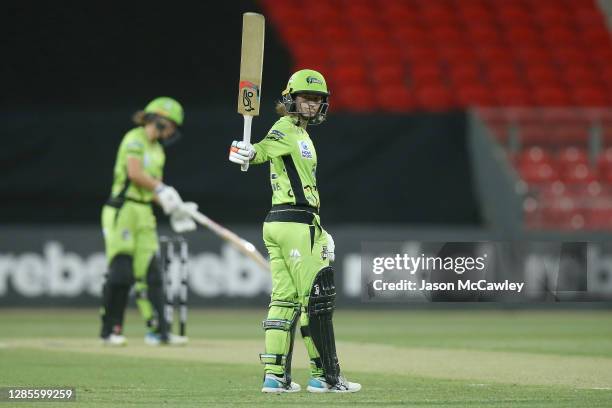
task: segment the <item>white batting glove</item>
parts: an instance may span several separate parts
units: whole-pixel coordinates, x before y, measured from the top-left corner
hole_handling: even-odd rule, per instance
[[[335,260],[335,244],[331,234],[329,234],[326,230],[327,238],[327,257],[330,262],[334,262]]]
[[[159,203],[163,210],[166,215],[170,214],[176,210],[183,202],[180,196],[176,190],[173,187],[165,185],[163,183],[155,188],[155,194]]]
[[[246,164],[254,157],[256,152],[251,144],[241,141],[233,141],[231,147],[230,146],[229,159],[230,161],[241,165]]]
[[[193,202],[184,202],[175,210],[170,214],[170,223],[172,228],[174,232],[179,233],[183,233],[193,231],[197,229],[195,221],[191,218],[190,212],[197,211],[198,207],[197,203]]]

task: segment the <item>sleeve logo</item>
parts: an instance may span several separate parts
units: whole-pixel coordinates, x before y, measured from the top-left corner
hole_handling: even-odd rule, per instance
[[[275,140],[273,141],[278,141],[284,138],[285,136],[285,134],[279,130],[273,129],[274,130],[270,130],[270,131],[266,137],[266,139]]]

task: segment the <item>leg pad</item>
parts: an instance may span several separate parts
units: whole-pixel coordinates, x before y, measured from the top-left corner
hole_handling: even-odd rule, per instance
[[[332,386],[338,383],[338,379],[340,374],[340,369],[336,352],[335,341],[332,318],[335,307],[335,302],[336,294],[334,280],[334,272],[332,267],[326,267],[321,269],[315,278],[311,289],[307,311],[308,311],[309,322],[308,329],[303,331],[309,334],[320,356],[320,363],[324,370],[326,381]]]

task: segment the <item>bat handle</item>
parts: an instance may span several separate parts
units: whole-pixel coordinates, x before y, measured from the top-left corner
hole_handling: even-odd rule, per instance
[[[244,123],[243,140],[246,143],[250,143],[251,135],[251,130],[252,118],[254,118],[250,115],[243,115],[244,119]],[[245,172],[247,171],[249,167],[249,163],[248,163],[241,165],[241,169],[244,173]]]

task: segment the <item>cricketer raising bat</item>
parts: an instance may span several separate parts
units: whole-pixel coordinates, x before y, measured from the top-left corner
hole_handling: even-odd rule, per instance
[[[265,19],[263,15],[251,12],[243,13],[243,23],[240,74],[238,100],[238,113],[242,114],[244,118],[244,126],[243,141],[250,144],[252,118],[259,115],[261,92],[263,60],[265,31]],[[249,166],[248,163],[241,166],[242,171],[247,171]]]

